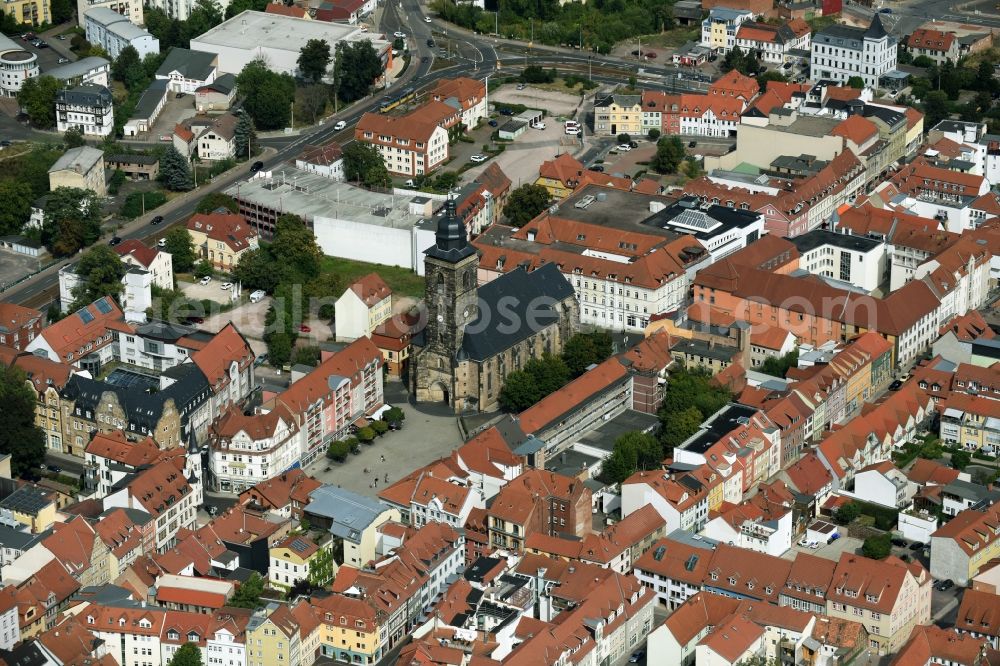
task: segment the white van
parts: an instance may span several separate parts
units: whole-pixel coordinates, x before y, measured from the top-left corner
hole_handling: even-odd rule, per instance
[[[262,300],[266,296],[266,292],[262,290],[257,290],[252,292],[249,298],[251,303],[256,303]]]

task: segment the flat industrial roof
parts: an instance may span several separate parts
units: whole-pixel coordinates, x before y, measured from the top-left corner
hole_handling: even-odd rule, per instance
[[[332,44],[338,41],[364,39],[372,41],[373,45],[386,42],[369,33],[363,33],[358,26],[315,20],[304,19],[276,14],[246,10],[191,40],[193,50],[196,44],[208,44],[248,50],[260,47],[298,52],[309,39],[319,39]]]
[[[861,236],[833,232],[821,229],[816,229],[789,239],[802,254],[820,247],[829,245],[859,252],[868,252],[879,247],[882,243],[878,241]]]
[[[372,192],[288,165],[270,171],[270,179],[259,174],[256,178],[234,184],[226,190],[226,194],[239,200],[298,215],[309,220],[320,218],[345,219],[357,222],[385,227],[410,229],[424,217],[410,212],[409,205],[422,197],[406,195],[395,195]]]

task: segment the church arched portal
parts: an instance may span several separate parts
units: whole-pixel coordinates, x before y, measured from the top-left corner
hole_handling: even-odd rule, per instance
[[[448,387],[442,382],[439,381],[432,383],[428,390],[429,402],[439,402],[450,405],[450,396]]]

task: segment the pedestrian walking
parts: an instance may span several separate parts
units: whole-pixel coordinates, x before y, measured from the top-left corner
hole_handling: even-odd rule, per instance
[[[388,483],[388,476],[387,472],[384,476],[384,482],[387,483]]]
[[[377,488],[378,481],[378,477],[377,476],[374,480],[374,487]]]

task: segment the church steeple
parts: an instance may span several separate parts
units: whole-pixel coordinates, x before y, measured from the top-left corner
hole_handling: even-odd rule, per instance
[[[456,262],[475,253],[475,249],[468,243],[466,228],[463,220],[458,216],[454,199],[450,195],[445,205],[445,214],[439,219],[435,237],[435,245],[424,252],[429,256],[451,262]]]

